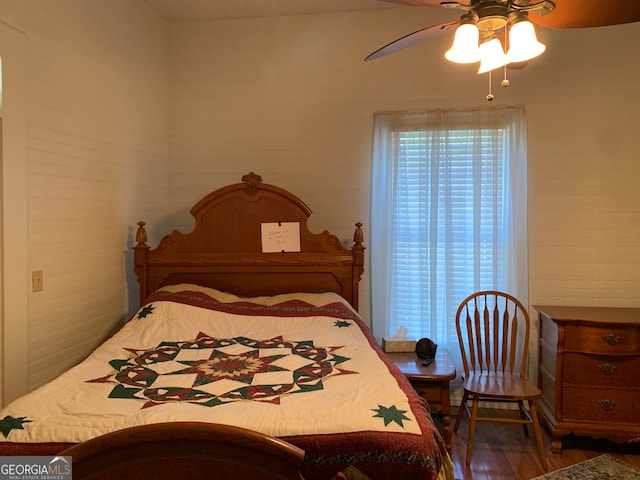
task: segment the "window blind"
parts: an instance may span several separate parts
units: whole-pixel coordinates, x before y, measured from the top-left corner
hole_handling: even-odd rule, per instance
[[[483,129],[479,131],[461,130],[401,131],[393,133],[392,142],[397,146],[398,158],[394,194],[392,263],[395,267],[392,271],[391,319],[395,327],[406,326],[411,332],[424,331],[424,324],[441,317],[448,311],[455,310],[461,299],[479,288],[492,288],[502,283],[499,277],[503,271],[503,210],[504,158],[506,150],[504,129]],[[443,329],[454,328],[453,322],[432,322],[429,328],[429,336],[438,337],[447,336]]]

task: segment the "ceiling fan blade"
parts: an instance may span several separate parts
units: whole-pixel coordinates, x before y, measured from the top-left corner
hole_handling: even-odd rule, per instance
[[[547,15],[539,16],[534,14],[530,15],[530,20],[539,25],[552,28],[584,28],[615,25],[636,22],[640,21],[640,2],[636,0],[551,0],[557,7]],[[440,7],[443,0],[383,0],[390,3],[411,6]],[[514,4],[525,5],[538,3],[539,0],[511,0]],[[468,5],[474,2],[470,0],[459,0],[460,5]]]
[[[573,28],[583,28],[615,25],[640,21],[640,1],[620,0],[551,0],[555,5],[555,9],[548,14],[540,16],[533,14],[528,17],[535,24],[547,27],[564,29]]]
[[[443,0],[383,0],[390,3],[402,4],[400,5],[417,6],[440,7]]]
[[[407,35],[388,44],[372,53],[365,58],[365,61],[373,60],[381,57],[435,38],[461,23],[457,20],[431,26],[417,31]]]

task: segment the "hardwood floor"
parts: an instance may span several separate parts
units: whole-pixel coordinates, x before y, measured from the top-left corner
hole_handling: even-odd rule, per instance
[[[468,420],[464,418],[457,432],[452,435],[452,458],[456,480],[527,480],[544,474],[532,430],[529,437],[525,437],[522,427],[517,425],[490,423],[477,423],[474,445],[470,466],[466,467],[465,463]],[[571,436],[565,437],[562,454],[555,454],[550,451],[551,436],[543,426],[544,441],[551,471],[583,461],[606,453],[635,466],[640,467],[640,444],[618,444],[611,442]],[[438,416],[434,415],[436,422],[438,422]]]

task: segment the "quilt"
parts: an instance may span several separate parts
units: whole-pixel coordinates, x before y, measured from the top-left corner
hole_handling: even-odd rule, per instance
[[[410,479],[450,478],[451,465],[443,441],[430,416],[427,406],[379,349],[362,319],[337,293],[279,295],[273,297],[243,298],[208,288],[182,284],[156,291],[123,328],[94,351],[87,359],[48,384],[8,405],[0,414],[0,455],[25,454],[56,454],[69,445],[130,426],[173,421],[201,421],[236,425],[287,440],[305,450],[304,474],[307,480],[327,478],[351,464],[373,479],[396,477]]]

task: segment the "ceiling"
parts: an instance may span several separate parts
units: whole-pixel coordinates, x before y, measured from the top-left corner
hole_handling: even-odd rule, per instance
[[[376,10],[394,8],[394,5],[381,0],[144,0],[166,20],[173,22],[208,20],[217,20],[235,18],[278,16],[340,12],[360,10]]]

